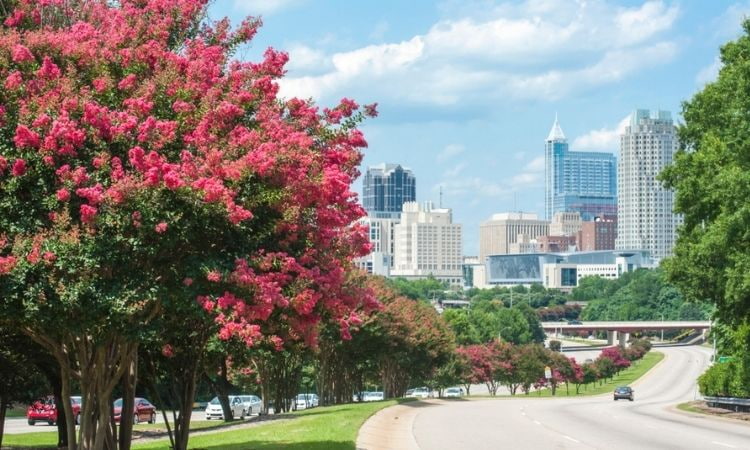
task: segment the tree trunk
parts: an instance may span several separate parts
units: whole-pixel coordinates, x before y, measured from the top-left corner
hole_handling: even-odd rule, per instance
[[[7,408],[7,404],[5,399],[0,395],[0,448],[2,448],[2,444],[4,433],[5,420]]]
[[[138,358],[133,358],[122,378],[123,402],[119,431],[119,442],[120,450],[130,450],[132,437],[133,425],[133,414],[125,414],[125,412],[134,411],[135,393],[137,381],[137,366]]]
[[[191,415],[192,415],[192,406],[195,395],[197,374],[201,364],[197,358],[196,363],[183,369],[182,376],[178,379],[176,388],[178,389],[178,414],[175,418],[175,437],[174,450],[186,450],[188,446]]]

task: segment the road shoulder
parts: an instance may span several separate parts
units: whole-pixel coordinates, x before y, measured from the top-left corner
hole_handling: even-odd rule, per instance
[[[442,403],[438,400],[418,400],[389,407],[381,410],[374,414],[363,424],[358,433],[356,444],[357,450],[418,450],[419,448],[413,433],[413,425],[416,417],[423,408],[432,406]]]

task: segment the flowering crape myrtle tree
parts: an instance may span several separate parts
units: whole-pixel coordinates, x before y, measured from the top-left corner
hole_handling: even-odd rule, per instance
[[[0,0],[0,249],[0,324],[11,321],[55,356],[63,376],[63,399],[71,394],[71,380],[79,381],[84,404],[77,436],[69,402],[63,402],[71,449],[117,449],[116,431],[111,416],[112,391],[132,366],[144,328],[160,317],[192,311],[194,302],[215,321],[220,339],[239,339],[249,346],[264,343],[276,346],[284,338],[315,345],[317,325],[323,320],[338,323],[345,337],[359,307],[377,308],[375,298],[346,281],[352,258],[367,253],[366,234],[351,225],[363,213],[350,189],[366,142],[355,126],[364,114],[375,115],[374,106],[361,110],[353,101],[343,100],[337,107],[320,111],[307,101],[278,99],[276,79],[282,77],[286,54],[269,49],[260,63],[232,62],[232,50],[253,37],[260,22],[250,19],[232,31],[227,21],[205,23],[206,0],[44,0]],[[283,337],[268,332],[277,321],[290,331]]]

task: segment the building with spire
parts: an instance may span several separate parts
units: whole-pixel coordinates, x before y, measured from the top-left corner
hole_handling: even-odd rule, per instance
[[[570,151],[556,114],[555,120],[545,143],[545,218],[550,221],[556,212],[578,212],[584,221],[591,221],[596,217],[617,215],[617,163],[614,154],[603,152],[586,152]]]

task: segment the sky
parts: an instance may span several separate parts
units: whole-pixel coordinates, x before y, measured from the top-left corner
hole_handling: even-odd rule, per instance
[[[417,181],[417,201],[439,201],[442,186],[442,205],[453,209],[453,222],[463,223],[464,255],[478,255],[479,224],[494,213],[510,211],[534,212],[544,216],[544,142],[557,115],[572,150],[618,152],[619,135],[633,109],[666,109],[679,121],[681,104],[716,77],[720,68],[719,47],[742,33],[741,20],[750,13],[750,0],[736,2],[716,0],[649,1],[563,0],[495,1],[485,0],[405,1],[391,0],[215,0],[208,12],[212,21],[227,16],[236,24],[249,15],[263,18],[263,26],[251,44],[239,50],[237,58],[256,62],[268,46],[290,53],[287,74],[281,82],[281,96],[312,98],[321,106],[335,106],[342,97],[351,98],[362,104],[378,102],[380,115],[361,126],[368,143],[362,168],[384,162],[397,163],[413,170]],[[361,193],[361,179],[355,183],[355,190]]]

